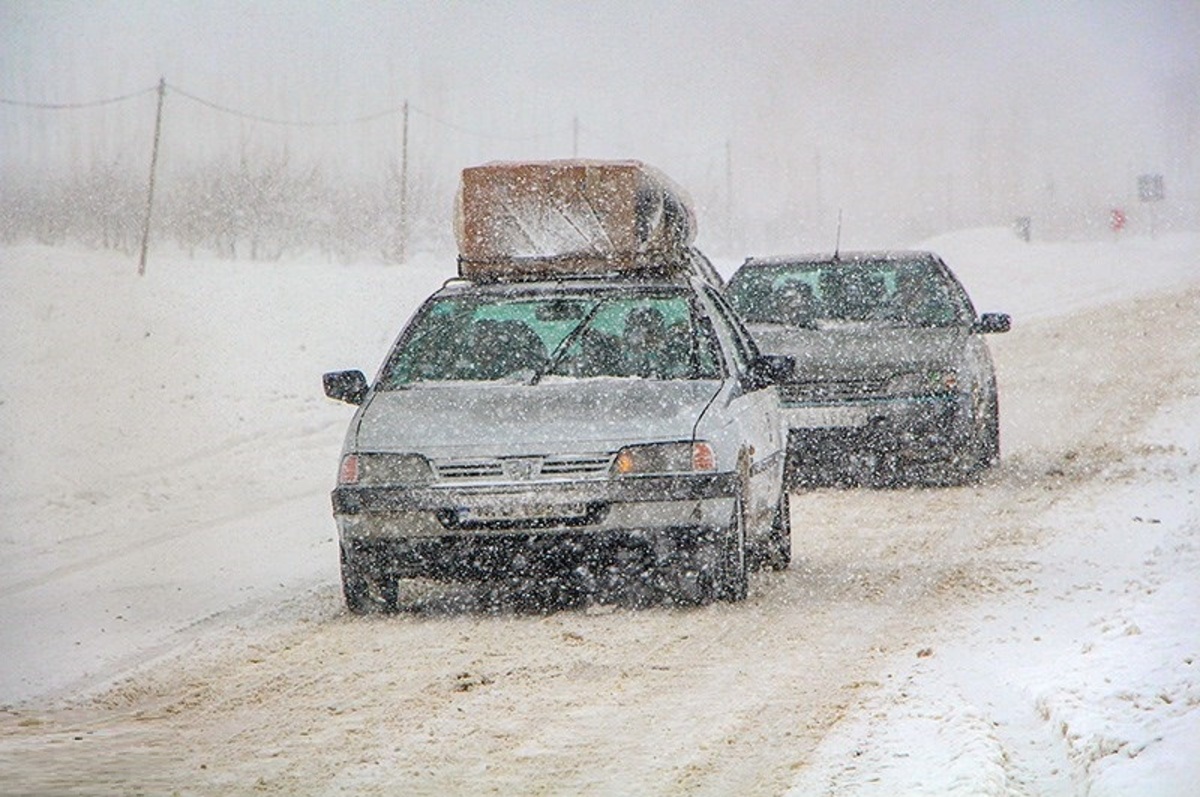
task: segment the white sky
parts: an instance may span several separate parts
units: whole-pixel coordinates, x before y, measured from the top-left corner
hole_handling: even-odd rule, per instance
[[[1169,196],[1200,203],[1200,7],[1194,0],[1144,2],[749,2],[614,0],[596,3],[521,2],[180,2],[155,0],[115,2],[0,0],[0,97],[38,102],[83,102],[152,87],[161,75],[173,86],[233,109],[274,118],[314,121],[351,119],[410,102],[411,157],[419,180],[453,183],[461,166],[494,158],[637,157],[655,163],[695,193],[703,221],[750,215],[765,229],[794,223],[829,228],[838,207],[867,218],[891,215],[926,216],[945,226],[990,215],[1002,220],[1052,204],[1102,206],[1134,200],[1138,173],[1165,173]],[[370,171],[398,158],[399,116],[348,128],[285,128],[235,120],[171,96],[167,119],[173,157],[250,148],[321,151],[344,167]],[[62,130],[64,113],[0,106],[0,134],[7,138],[0,165],[121,158],[121,146],[139,148],[152,122],[152,97],[140,106],[112,106],[83,128],[86,147]]]

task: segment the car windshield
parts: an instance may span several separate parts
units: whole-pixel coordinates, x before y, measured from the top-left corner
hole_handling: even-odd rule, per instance
[[[868,260],[789,263],[744,267],[731,279],[728,289],[731,302],[748,324],[779,324],[815,328],[830,322],[879,323],[898,326],[929,327],[950,326],[968,322],[974,313],[960,286],[928,260]]]
[[[707,324],[700,322],[687,294],[651,294],[499,296],[479,295],[437,298],[428,303],[409,326],[386,365],[378,386],[384,390],[401,388],[415,383],[453,381],[503,381],[533,384],[547,378],[627,377],[664,380],[719,378],[719,360]]]

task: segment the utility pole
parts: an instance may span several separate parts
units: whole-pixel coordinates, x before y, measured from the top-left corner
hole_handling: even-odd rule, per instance
[[[726,199],[727,239],[726,243],[727,251],[731,253],[734,251],[734,209],[733,186],[732,147],[731,140],[727,139],[725,147],[725,167]]]
[[[814,180],[814,201],[817,224],[817,230],[821,232],[824,222],[824,202],[822,180],[822,162],[820,148],[814,148],[813,170]]]
[[[398,258],[401,263],[405,262],[407,251],[408,226],[408,199],[407,195],[408,173],[408,139],[409,117],[409,105],[406,99],[403,105],[402,122],[402,137],[400,183],[399,211],[400,215],[399,224]]]
[[[143,228],[138,274],[143,277],[146,269],[153,202],[157,162],[160,142],[165,89],[165,78],[160,77],[160,81],[157,89],[157,105],[148,184],[146,209]]]

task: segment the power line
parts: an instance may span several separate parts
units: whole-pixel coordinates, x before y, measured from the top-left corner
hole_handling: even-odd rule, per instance
[[[154,86],[135,92],[119,96],[92,101],[73,103],[43,103],[0,98],[0,104],[46,110],[71,110],[102,106],[122,102],[156,92],[159,88]]]
[[[403,105],[358,117],[339,120],[308,121],[302,120],[288,120],[263,116],[240,111],[200,97],[190,93],[172,84],[167,84],[169,89],[179,95],[214,110],[248,120],[282,126],[307,127],[331,127],[365,123],[401,113],[403,109]]]
[[[217,111],[248,120],[283,126],[308,127],[321,127],[368,123],[387,117],[405,113],[405,104],[362,116],[339,120],[312,121],[302,120],[288,120],[270,117],[239,111],[192,94],[172,84],[167,84],[169,89],[179,95]],[[483,132],[445,120],[423,109],[409,103],[406,110],[420,115],[433,123],[452,130],[484,139],[513,142],[527,141],[555,137],[563,134],[568,128],[525,136],[504,136]]]
[[[405,112],[405,104],[399,105],[361,116],[342,119],[310,120],[279,118],[243,111],[197,95],[171,83],[165,83],[166,89],[186,99],[221,113],[250,121],[279,126],[315,128],[320,127],[333,127],[369,123]],[[475,129],[468,126],[449,121],[419,107],[408,104],[409,111],[420,115],[432,123],[444,128],[485,140],[512,142],[526,142],[563,136],[577,129],[578,123],[550,131],[521,136],[507,136]],[[112,104],[154,93],[160,89],[157,85],[140,91],[115,97],[80,103],[42,103],[0,98],[0,104],[46,110],[73,110]]]

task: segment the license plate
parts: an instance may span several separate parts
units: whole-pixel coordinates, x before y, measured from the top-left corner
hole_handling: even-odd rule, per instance
[[[552,518],[572,519],[584,517],[587,513],[587,507],[582,504],[518,504],[514,505],[480,506],[459,508],[458,515],[460,521],[471,522],[537,520]]]
[[[858,427],[867,424],[869,417],[868,408],[857,406],[826,406],[816,407],[789,408],[785,411],[789,428],[819,428]]]

